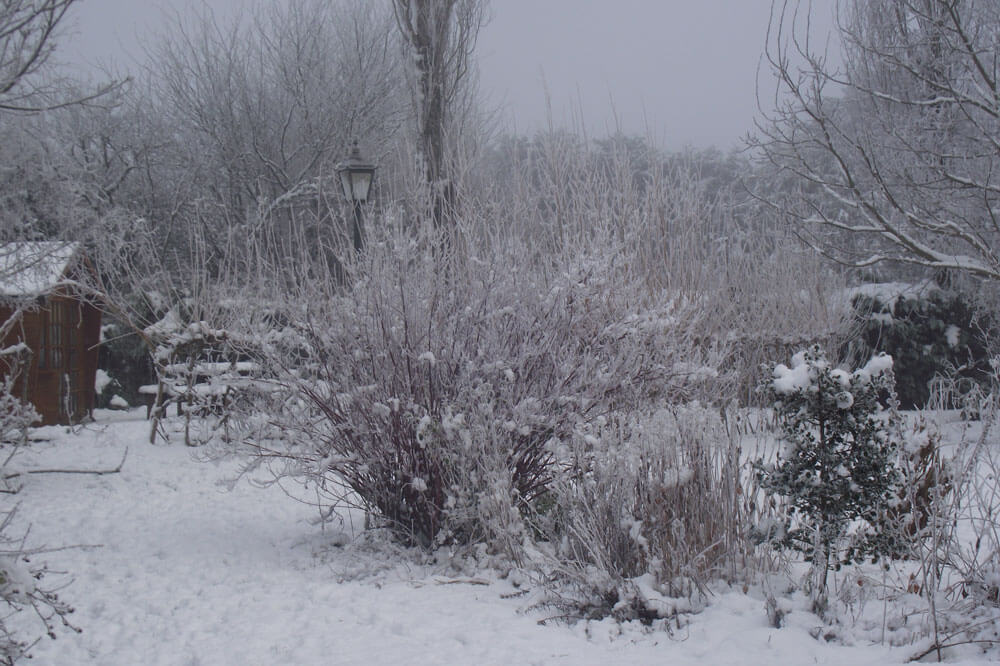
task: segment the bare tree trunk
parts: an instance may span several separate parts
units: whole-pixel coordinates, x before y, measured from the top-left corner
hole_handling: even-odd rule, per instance
[[[437,230],[454,228],[457,194],[454,179],[449,132],[454,121],[453,106],[469,71],[470,58],[484,17],[484,0],[393,0],[397,22],[405,42],[412,51],[416,72],[413,94],[416,114],[418,147],[428,199],[429,213]]]

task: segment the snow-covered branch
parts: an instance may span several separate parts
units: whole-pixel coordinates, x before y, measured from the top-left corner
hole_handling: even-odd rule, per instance
[[[764,109],[753,142],[768,165],[798,177],[803,187],[758,193],[790,221],[807,227],[820,225],[813,235],[827,254],[848,265],[861,267],[876,261],[901,262],[937,270],[946,269],[994,280],[1000,279],[1000,233],[994,213],[1000,203],[1000,188],[992,181],[1000,163],[1000,98],[995,94],[998,62],[982,56],[994,48],[1000,24],[1000,11],[994,3],[958,4],[945,1],[882,0],[876,3],[848,3],[837,25],[845,62],[836,69],[825,56],[809,49],[807,20],[798,3],[778,3],[773,12],[766,59],[778,81],[775,109]],[[839,241],[845,233],[856,237],[853,241]]]

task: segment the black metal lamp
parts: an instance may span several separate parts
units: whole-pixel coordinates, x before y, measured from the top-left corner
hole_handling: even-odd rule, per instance
[[[360,251],[363,243],[362,226],[362,205],[367,202],[377,166],[362,158],[357,141],[353,141],[349,158],[337,165],[336,170],[339,175],[345,198],[354,205],[354,221],[353,238],[355,250]]]

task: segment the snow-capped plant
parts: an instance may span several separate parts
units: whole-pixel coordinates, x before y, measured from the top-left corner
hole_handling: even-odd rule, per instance
[[[18,443],[23,442],[27,428],[33,424],[40,421],[41,417],[31,404],[22,400],[9,390],[8,386],[0,386],[0,443]]]
[[[858,289],[852,300],[852,307],[859,326],[859,333],[847,347],[852,358],[866,359],[878,350],[893,355],[894,375],[901,408],[969,409],[971,416],[979,414],[979,399],[991,390],[990,343],[1000,332],[1000,322],[989,307],[978,307],[973,294],[947,290],[921,285],[868,285]]]
[[[886,517],[899,492],[901,477],[896,464],[899,418],[894,406],[891,356],[874,356],[865,366],[851,373],[831,366],[818,346],[794,355],[791,368],[780,363],[768,388],[774,400],[785,447],[774,463],[757,462],[757,470],[764,489],[787,498],[790,514],[787,524],[766,529],[760,536],[773,544],[802,552],[814,571],[813,599],[820,604],[825,599],[828,570],[841,564],[890,554],[895,548],[896,530],[890,529]]]

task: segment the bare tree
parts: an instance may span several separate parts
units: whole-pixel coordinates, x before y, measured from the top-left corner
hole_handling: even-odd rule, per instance
[[[314,247],[337,242],[340,213],[333,166],[347,154],[351,139],[358,139],[378,154],[386,151],[404,117],[406,107],[392,16],[371,3],[348,1],[334,3],[316,1],[275,5],[259,3],[231,24],[222,24],[208,11],[189,19],[178,18],[151,53],[146,77],[150,101],[164,111],[164,118],[150,118],[150,130],[164,129],[170,136],[161,164],[151,166],[150,186],[160,190],[160,215],[171,216],[182,210],[181,218],[204,226],[210,255],[219,258],[233,233],[245,237],[267,236],[278,246],[299,235],[301,225],[310,227]],[[175,243],[179,240],[165,216],[162,222]]]
[[[119,136],[112,136],[108,129],[119,122],[117,110],[126,91],[125,79],[114,80],[91,90],[53,73],[51,66],[57,32],[74,0],[10,0],[0,3],[0,112],[3,116],[0,131],[0,241],[16,239],[42,239],[81,240],[80,231],[95,232],[100,225],[94,222],[114,204],[114,194],[133,167],[127,164],[126,152],[117,145]]]
[[[118,83],[108,83],[91,92],[81,95],[68,95],[64,81],[39,82],[39,77],[52,56],[55,47],[53,37],[71,5],[79,0],[5,0],[0,6],[0,111],[36,112],[94,100],[116,87]]]
[[[455,112],[470,79],[471,57],[475,47],[479,31],[485,20],[485,0],[393,0],[396,20],[405,43],[411,52],[416,71],[413,93],[416,114],[418,153],[429,194],[430,210],[435,226],[440,227],[451,220],[456,198],[453,158],[455,122],[459,114]]]
[[[786,186],[762,195],[814,247],[849,266],[862,267],[888,261],[1000,280],[1000,221],[997,216],[1000,195],[1000,58],[1000,5],[988,0],[905,0],[849,1],[837,6],[837,28],[844,58],[841,67],[810,39],[809,10],[787,0],[773,5],[765,59],[777,80],[774,110],[764,110],[752,145],[759,148],[766,166],[787,179]]]

